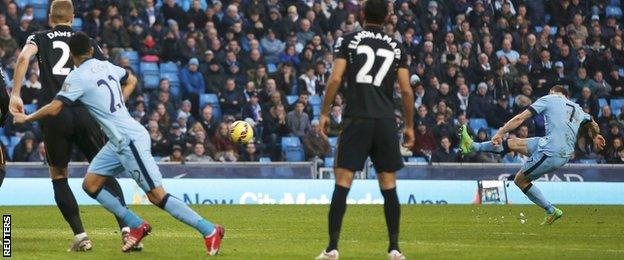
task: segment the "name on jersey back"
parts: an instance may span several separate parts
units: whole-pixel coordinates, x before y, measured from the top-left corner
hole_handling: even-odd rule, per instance
[[[73,34],[73,32],[69,31],[50,31],[45,35],[51,39],[52,39],[56,37],[71,37]]]
[[[387,42],[393,49],[394,54],[396,59],[400,59],[401,55],[401,49],[397,47],[398,43],[394,42],[392,38],[387,35],[386,35],[379,33],[367,31],[365,30],[366,31],[361,31],[355,35],[348,45],[348,48],[352,49],[356,49],[360,42],[364,39],[370,38]]]

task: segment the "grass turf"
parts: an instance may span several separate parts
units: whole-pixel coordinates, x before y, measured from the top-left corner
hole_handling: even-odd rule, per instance
[[[470,205],[418,206],[402,206],[401,237],[401,248],[409,259],[447,259],[452,258],[529,259],[566,258],[624,259],[624,206],[562,206],[565,216],[552,226],[540,226],[543,214],[542,210],[534,206],[476,206]],[[80,258],[115,259],[123,258],[160,259],[182,258],[189,259],[202,257],[205,253],[203,241],[194,230],[178,222],[163,211],[153,206],[132,206],[133,210],[152,223],[153,233],[144,240],[144,252],[124,254],[120,252],[121,243],[113,217],[99,206],[82,206],[81,213],[85,227],[94,244],[93,251],[84,253],[65,253],[72,239],[71,231],[55,207],[2,207],[0,209],[0,214],[11,214],[13,223],[13,257],[17,259],[57,259]],[[313,259],[326,245],[326,217],[328,206],[231,206],[194,206],[204,217],[226,226],[226,236],[219,259]],[[344,222],[340,249],[341,259],[384,259],[387,245],[387,238],[382,206],[349,205]],[[520,212],[525,215],[526,223],[520,223]]]

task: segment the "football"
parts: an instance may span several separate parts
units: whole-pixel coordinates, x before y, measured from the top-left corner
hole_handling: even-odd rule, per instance
[[[245,144],[249,142],[253,137],[253,135],[254,135],[252,126],[248,123],[244,121],[235,121],[231,126],[230,134],[231,138],[234,143]]]

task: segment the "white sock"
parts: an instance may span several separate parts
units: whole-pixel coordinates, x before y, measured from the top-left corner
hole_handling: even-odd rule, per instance
[[[122,234],[124,232],[130,232],[130,228],[128,227],[123,227],[121,230]]]
[[[85,238],[87,238],[87,236],[86,232],[82,232],[84,233],[77,234],[75,235],[75,239],[76,241],[80,241]]]

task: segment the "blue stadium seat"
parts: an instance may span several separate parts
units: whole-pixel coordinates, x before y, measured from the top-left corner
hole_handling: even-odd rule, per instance
[[[282,149],[289,148],[301,148],[302,146],[302,145],[299,138],[297,137],[285,136],[287,137],[282,137],[281,141]]]
[[[298,99],[298,96],[294,95],[287,95],[286,98],[289,105],[291,105],[295,103]]]
[[[175,98],[179,98],[181,97],[181,93],[180,86],[170,86],[170,90],[169,91],[172,97]]]
[[[612,16],[614,16],[618,18],[622,17],[622,10],[620,7],[616,6],[608,6],[606,9],[606,15],[607,17]]]
[[[38,21],[47,21],[48,17],[48,1],[46,0],[31,0],[29,4],[33,6],[34,12],[34,19]]]
[[[624,107],[624,99],[612,99],[611,102],[611,109],[613,114],[617,116],[620,114],[620,109],[623,105]]]
[[[536,33],[541,33],[543,31],[543,27],[541,26],[535,26],[534,29]]]
[[[313,115],[314,119],[318,119],[320,117],[321,111],[321,105],[312,105],[313,113]]]
[[[272,63],[268,63],[267,66],[267,70],[269,74],[272,74],[276,72],[277,71],[277,67],[276,65]]]
[[[609,5],[614,6],[620,5],[621,4],[620,1],[622,0],[610,0],[610,1]]]
[[[10,139],[10,144],[11,146],[15,146],[20,143],[21,137],[16,136],[12,136],[8,138]]]
[[[620,76],[624,76],[624,68],[620,68],[619,70],[619,74]]]
[[[202,108],[207,104],[209,104],[213,106],[213,108],[216,104],[218,107],[219,102],[218,97],[216,94],[201,94],[199,98],[200,108]]]
[[[143,76],[143,84],[146,90],[147,89],[156,89],[159,87],[160,79],[157,75],[147,74]]]
[[[177,73],[164,73],[160,74],[160,76],[161,79],[167,79],[169,82],[171,87],[175,86],[180,87],[181,85],[179,77]]]
[[[260,163],[269,163],[271,162],[271,158],[269,157],[260,157],[259,160]]]
[[[74,31],[82,31],[83,25],[83,20],[81,18],[77,17],[75,17],[73,22],[72,27]]]
[[[319,107],[322,103],[322,100],[320,96],[316,95],[313,95],[309,96],[309,101],[310,105],[314,106],[315,105],[319,105]]]
[[[134,51],[122,51],[120,55],[121,57],[128,58],[130,63],[131,68],[136,72],[139,73],[140,59],[138,52]]]
[[[0,142],[6,146],[9,146],[10,145],[10,141],[8,137],[5,135],[0,135]]]
[[[469,121],[469,125],[473,130],[475,134],[477,133],[480,128],[487,128],[489,127],[487,122],[486,119],[482,118],[470,118]]]
[[[302,145],[298,137],[282,137],[281,143],[282,149],[282,151],[285,157],[286,161],[292,161],[290,162],[300,161],[304,161],[304,153]]]
[[[411,163],[425,163],[426,165],[427,161],[425,157],[409,157],[407,161]]]
[[[304,153],[302,149],[290,149],[285,151],[284,152],[284,156],[286,161],[291,162],[299,162],[304,161],[305,157],[304,158]]]
[[[6,148],[7,154],[9,158],[13,159],[13,155],[15,147],[16,146],[6,146]]]
[[[499,129],[495,128],[490,128],[490,130],[488,134],[489,134],[488,138],[492,138],[497,133]]]
[[[177,64],[173,62],[167,62],[165,63],[161,63],[160,66],[160,72],[161,74],[168,73],[173,73],[178,74],[179,70]]]
[[[325,157],[324,163],[324,167],[331,168],[334,166],[334,161],[335,161],[334,157]]]
[[[143,75],[148,75],[146,74],[155,75],[159,75],[159,68],[157,63],[151,62],[141,62],[140,65],[140,73]]]
[[[607,105],[608,105],[608,103],[606,99],[604,98],[600,98],[599,100],[598,98],[599,105],[601,108]],[[600,117],[602,114],[602,109],[601,110],[600,108],[598,116],[599,115]],[[574,102],[576,102],[575,100]]]
[[[553,26],[552,26],[550,31],[550,35],[553,36],[557,34],[558,28],[559,27]]]
[[[35,112],[37,110],[38,106],[35,104],[27,104],[25,105],[24,106],[24,112],[27,114],[31,114]]]
[[[328,140],[329,143],[331,148],[331,155],[334,156],[335,156],[337,147],[338,138],[336,137],[329,137]]]
[[[4,127],[0,127],[0,136],[4,136],[5,134],[5,132]]]

